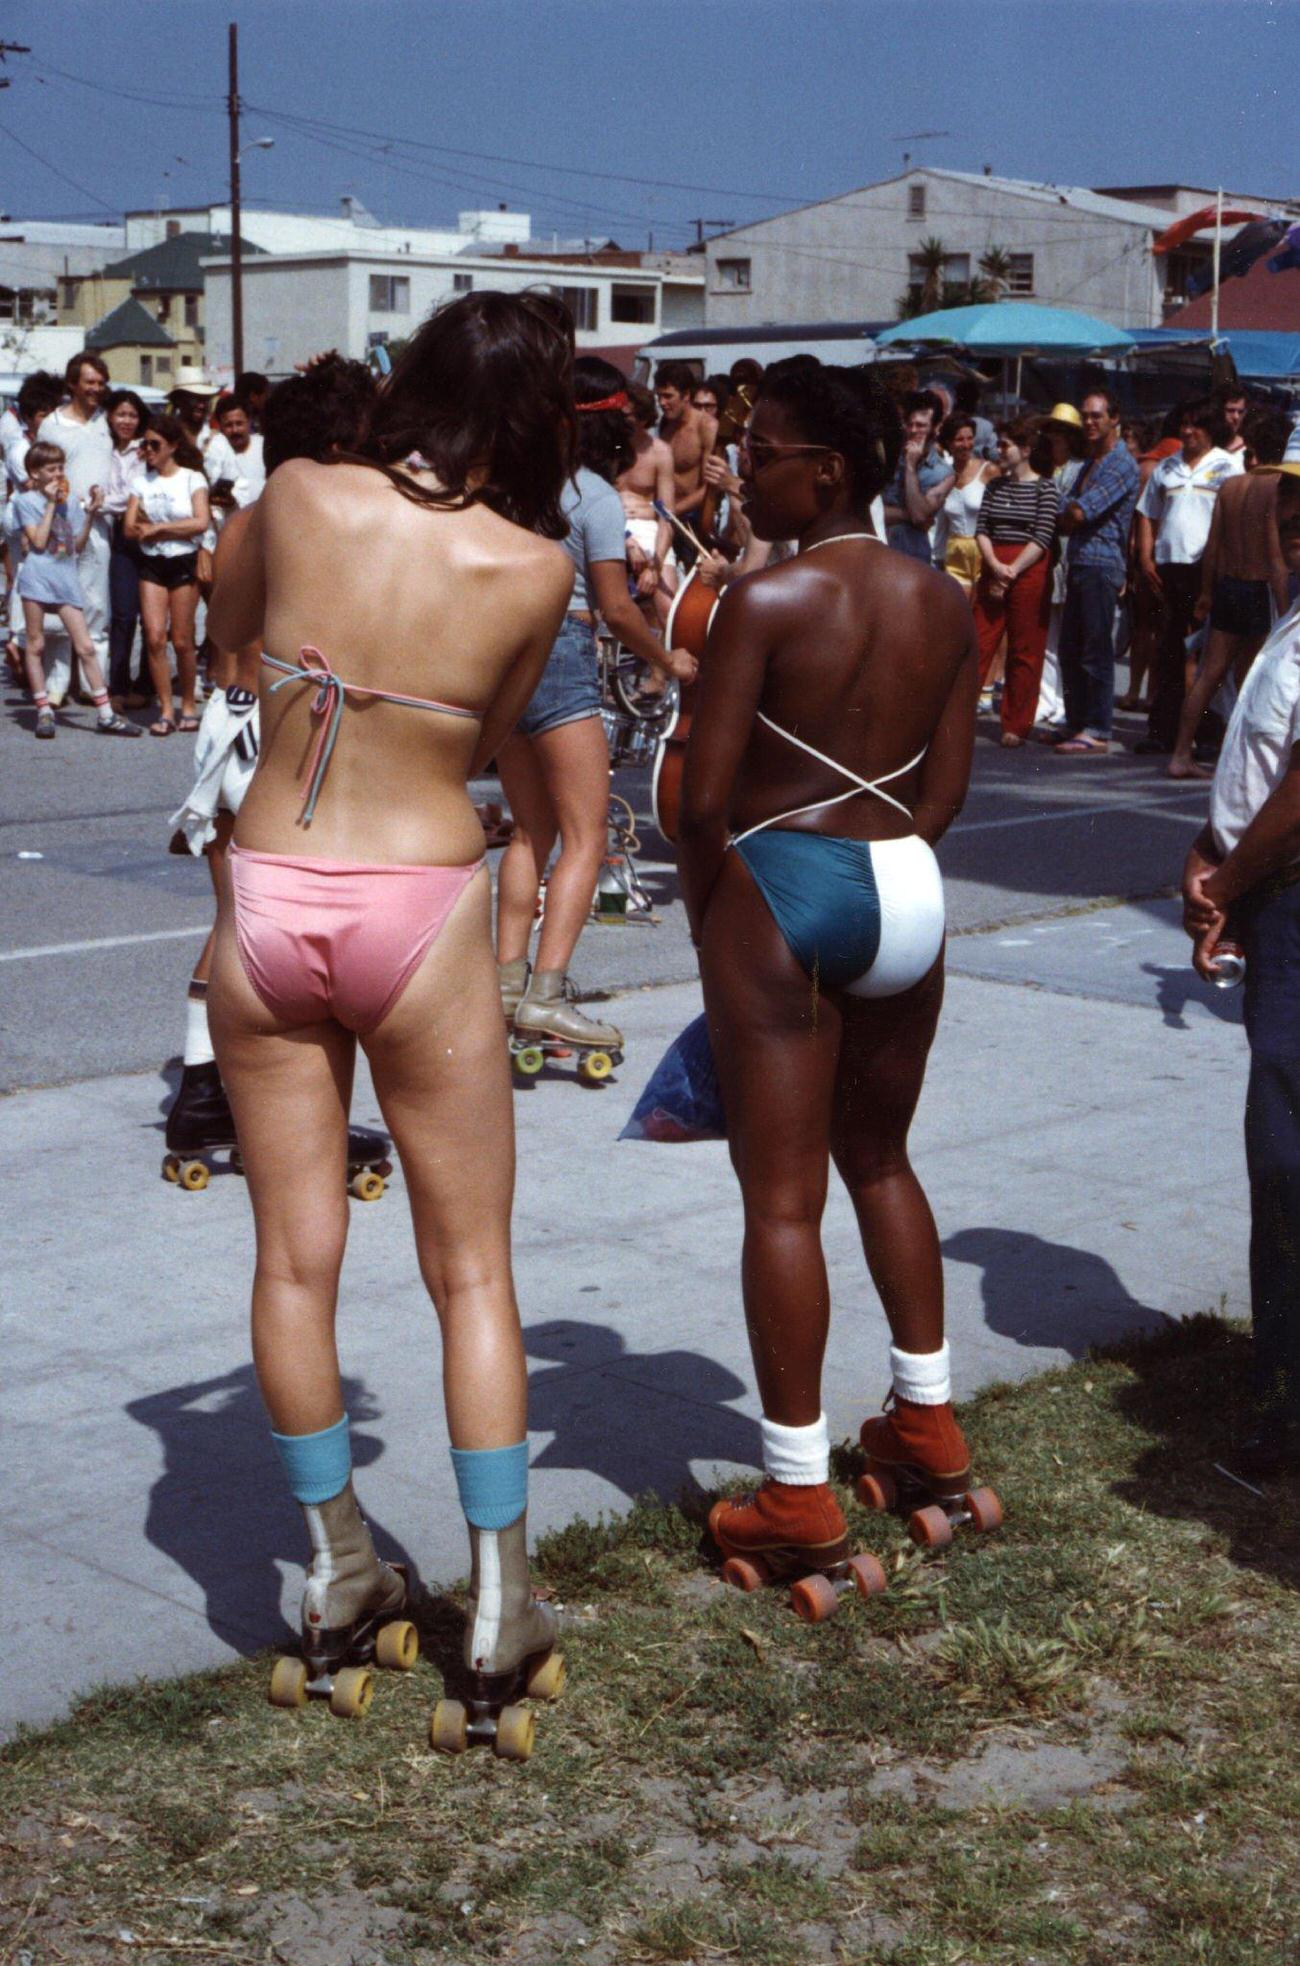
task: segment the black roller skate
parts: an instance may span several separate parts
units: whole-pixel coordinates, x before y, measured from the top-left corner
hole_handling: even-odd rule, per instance
[[[362,1718],[371,1705],[375,1666],[407,1672],[415,1665],[420,1647],[414,1623],[402,1616],[412,1595],[405,1567],[379,1561],[349,1482],[340,1493],[321,1505],[303,1505],[314,1552],[301,1605],[301,1655],[282,1655],[274,1665],[268,1689],[269,1703],[279,1708],[300,1708],[313,1698],[328,1700],[331,1712],[345,1718]]]
[[[577,1054],[577,1074],[587,1084],[598,1084],[609,1078],[616,1066],[622,1063],[624,1036],[617,1027],[596,1022],[579,1010],[572,998],[572,989],[562,971],[534,971],[515,1012],[510,1047],[514,1070],[527,1079],[541,1073],[547,1057],[564,1058]]]
[[[562,1656],[555,1651],[556,1621],[552,1607],[535,1599],[530,1588],[524,1515],[502,1532],[470,1528],[472,1575],[463,1660],[470,1682],[466,1700],[439,1700],[430,1721],[431,1746],[449,1754],[459,1754],[472,1745],[490,1745],[498,1758],[521,1762],[529,1759],[534,1745],[535,1713],[516,1703],[525,1697],[550,1702],[560,1697],[567,1674]]]
[[[216,1155],[227,1153],[231,1172],[244,1173],[233,1118],[217,1064],[213,1061],[204,1064],[183,1066],[180,1088],[167,1117],[162,1175],[191,1193],[201,1191],[209,1185]],[[348,1127],[346,1176],[349,1192],[364,1202],[379,1199],[393,1167],[388,1137],[377,1130]]]

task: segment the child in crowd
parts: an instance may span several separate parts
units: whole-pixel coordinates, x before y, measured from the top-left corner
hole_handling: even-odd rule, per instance
[[[50,740],[56,735],[55,714],[48,696],[44,668],[44,614],[48,610],[59,614],[97,708],[97,730],[108,735],[140,736],[141,730],[114,712],[85,619],[85,601],[77,571],[77,559],[86,544],[103,496],[98,486],[91,490],[85,507],[68,493],[64,451],[52,443],[37,442],[30,447],[26,463],[31,488],[18,493],[13,502],[14,519],[21,528],[24,556],[16,584],[25,618],[27,681],[37,708],[36,737]]]

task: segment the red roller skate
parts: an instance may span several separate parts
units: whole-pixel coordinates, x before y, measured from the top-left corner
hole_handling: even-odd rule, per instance
[[[789,1602],[804,1622],[820,1623],[835,1613],[841,1594],[852,1588],[865,1599],[887,1588],[886,1574],[878,1560],[871,1554],[850,1554],[847,1523],[829,1485],[790,1485],[767,1478],[756,1494],[716,1503],[709,1514],[709,1531],[723,1556],[722,1577],[730,1585],[749,1592],[769,1581],[792,1579]]]
[[[884,1415],[865,1421],[859,1435],[869,1465],[855,1486],[859,1502],[874,1510],[899,1509],[908,1515],[909,1535],[922,1548],[943,1548],[951,1543],[956,1527],[968,1525],[981,1532],[998,1528],[1004,1519],[1001,1503],[991,1487],[970,1487],[970,1453],[949,1404],[916,1404],[891,1393]]]

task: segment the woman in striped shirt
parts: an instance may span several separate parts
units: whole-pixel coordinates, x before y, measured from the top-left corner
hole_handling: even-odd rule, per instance
[[[1019,747],[1032,729],[1039,695],[1050,608],[1052,548],[1057,528],[1058,494],[1054,480],[1039,473],[1039,420],[1023,417],[1001,427],[998,450],[1004,473],[985,493],[979,516],[977,543],[983,565],[973,604],[979,642],[981,682],[989,671],[1002,638],[1006,636],[1006,676],[1001,709],[1003,747]]]

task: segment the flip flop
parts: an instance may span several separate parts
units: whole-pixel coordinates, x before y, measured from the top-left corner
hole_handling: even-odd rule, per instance
[[[185,734],[198,732],[201,726],[201,720],[198,715],[191,714],[181,715],[177,721],[176,728],[178,732]]]
[[[1079,736],[1077,736],[1053,746],[1052,756],[1098,756],[1109,755],[1109,744]]]
[[[149,726],[150,734],[159,737],[168,737],[176,732],[177,726],[173,718],[163,716]]]

